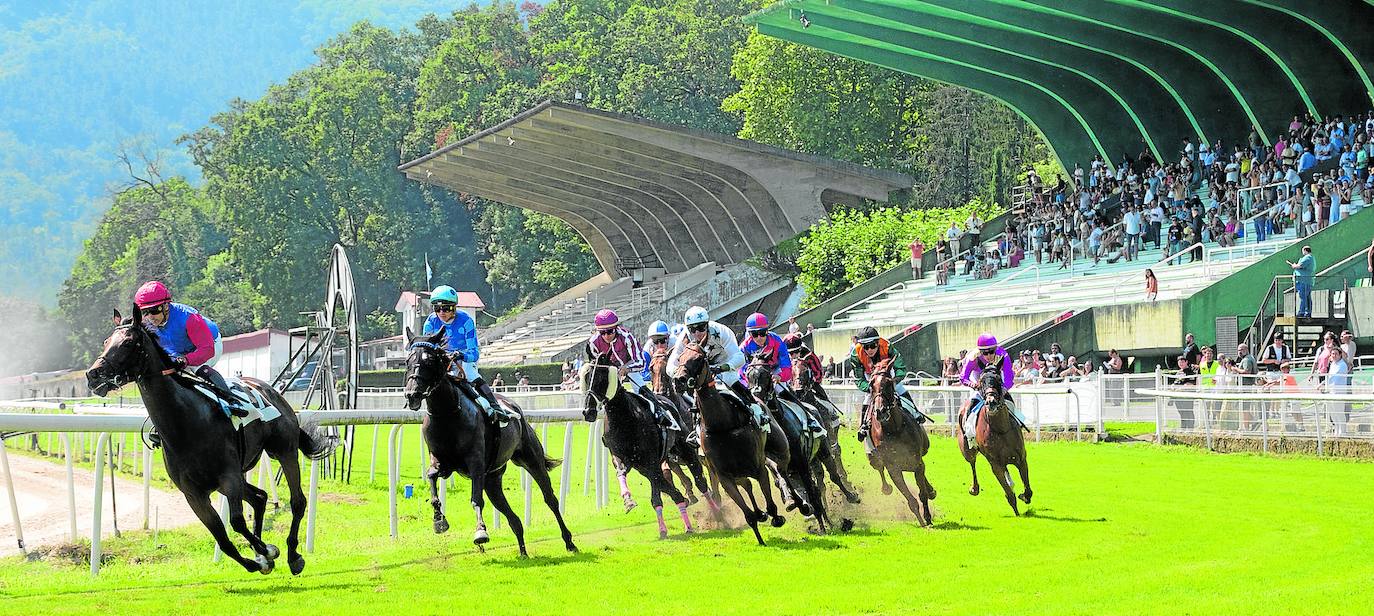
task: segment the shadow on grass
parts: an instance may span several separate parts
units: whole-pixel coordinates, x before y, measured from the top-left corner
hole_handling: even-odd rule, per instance
[[[596,554],[589,552],[581,551],[576,553],[566,553],[555,556],[533,556],[526,558],[517,557],[488,560],[483,564],[514,569],[523,569],[562,565],[567,563],[582,562],[595,562],[598,558]]]
[[[321,590],[333,590],[352,591],[364,587],[372,588],[376,586],[375,582],[364,581],[350,584],[331,584],[295,587],[276,584],[271,585],[261,584],[253,584],[249,586],[226,586],[223,590],[226,594],[250,596],[287,594],[298,591],[305,592],[313,592]]]
[[[941,522],[933,524],[930,528],[937,530],[967,530],[976,531],[989,530],[990,527],[967,524],[958,521],[950,520],[946,520]]]
[[[839,549],[844,546],[835,540],[816,536],[797,539],[777,538],[764,538],[767,543],[767,547],[776,549],[787,550],[828,550]]]
[[[1106,517],[1090,518],[1080,518],[1064,516],[1058,516],[1045,513],[1039,510],[1029,509],[1020,515],[1021,517],[1075,523],[1103,523],[1108,521]]]

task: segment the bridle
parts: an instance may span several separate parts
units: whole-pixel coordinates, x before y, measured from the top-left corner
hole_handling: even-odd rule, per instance
[[[103,389],[107,392],[116,390],[143,377],[145,370],[141,367],[147,364],[147,357],[144,340],[136,339],[133,352],[130,357],[129,365],[136,367],[133,371],[117,369],[106,359],[103,352],[98,361],[102,365],[97,374],[103,373],[107,375],[99,380],[92,389],[98,391]],[[135,327],[142,327],[132,323],[118,325],[106,341],[105,352],[110,349],[109,341],[113,339],[114,335],[122,331],[129,332],[136,332]],[[171,374],[175,370],[167,369],[161,372],[165,375]],[[146,330],[132,334],[136,336],[147,334]]]
[[[689,377],[695,381],[689,383],[692,390],[697,391],[703,389],[709,384],[712,379],[708,365],[703,367],[703,369],[692,375],[685,374],[687,363],[692,360],[700,359],[705,363],[706,353],[703,347],[698,343],[689,340],[685,342],[683,355],[679,357],[679,367],[683,374],[684,381]],[[693,354],[689,357],[685,356],[687,352]]]
[[[422,363],[428,361],[429,351],[436,351],[444,359],[439,371],[441,376],[433,381],[428,387],[418,388],[414,393],[421,399],[427,399],[443,381],[442,375],[446,373],[453,360],[450,354],[442,350],[434,343],[426,341],[415,341],[410,348],[413,355],[418,352],[420,356],[414,365],[414,370],[418,372]],[[409,373],[406,376],[407,380],[413,379],[419,381],[419,374]]]

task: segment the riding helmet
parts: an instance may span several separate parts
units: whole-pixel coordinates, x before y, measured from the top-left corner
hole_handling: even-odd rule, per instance
[[[766,330],[770,327],[766,316],[761,313],[753,313],[747,317],[745,324],[746,331],[750,332],[754,332],[762,330]]]
[[[856,338],[856,342],[863,344],[871,343],[877,341],[879,337],[877,330],[871,326],[866,326],[859,331]]]
[[[430,296],[430,300],[431,304],[444,302],[456,304],[458,300],[457,293],[453,287],[446,285],[442,285],[433,289]]]
[[[595,314],[594,321],[595,327],[599,330],[604,330],[613,328],[618,325],[618,315],[612,309],[602,309]]]

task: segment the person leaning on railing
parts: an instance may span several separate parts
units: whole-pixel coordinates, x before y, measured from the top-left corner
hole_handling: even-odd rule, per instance
[[[1187,355],[1179,355],[1177,358],[1178,372],[1168,377],[1176,389],[1195,390],[1198,382],[1198,369],[1191,364]],[[1194,400],[1182,398],[1176,398],[1173,403],[1180,417],[1180,429],[1193,429],[1195,422],[1193,410]]]

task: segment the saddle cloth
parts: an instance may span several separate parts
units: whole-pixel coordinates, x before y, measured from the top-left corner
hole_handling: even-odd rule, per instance
[[[181,372],[181,376],[189,380],[188,384],[192,389],[219,405],[222,411],[230,420],[235,430],[239,430],[245,425],[258,420],[268,422],[276,419],[281,416],[281,411],[271,404],[255,390],[236,378],[226,377],[226,381],[232,390],[250,403],[247,417],[237,417],[231,412],[229,403],[224,400],[202,379],[196,376]]]

